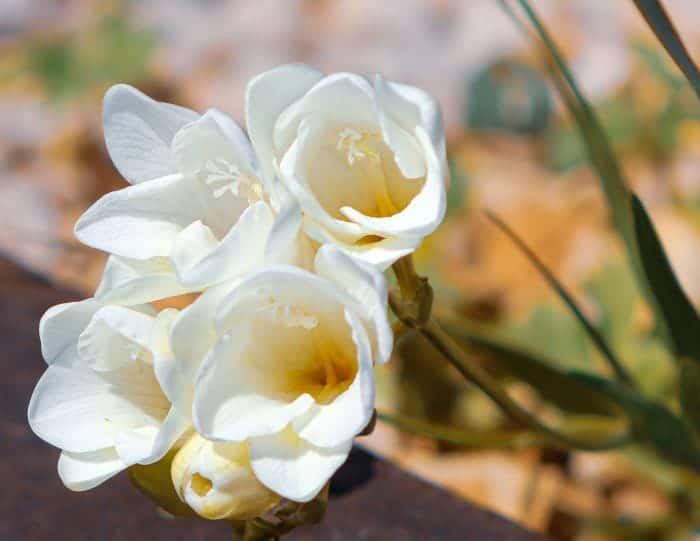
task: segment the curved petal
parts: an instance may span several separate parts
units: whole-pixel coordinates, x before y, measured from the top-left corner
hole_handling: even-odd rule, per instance
[[[95,314],[78,339],[77,351],[83,364],[99,371],[109,370],[125,366],[133,360],[129,356],[134,354],[133,343],[145,349],[150,349],[150,338],[153,326],[154,318],[147,314],[121,306],[110,306],[102,306]]]
[[[357,224],[335,218],[326,211],[311,192],[306,184],[305,179],[301,178],[301,173],[298,166],[302,163],[300,154],[304,146],[314,144],[308,140],[312,135],[312,122],[303,121],[299,126],[298,135],[282,159],[279,167],[281,180],[299,204],[305,214],[340,238],[348,242],[354,242],[370,233]]]
[[[374,411],[375,395],[372,355],[368,336],[361,322],[347,309],[344,316],[352,329],[352,339],[356,348],[358,370],[352,384],[329,404],[314,404],[307,413],[292,423],[293,429],[299,437],[316,446],[326,448],[341,445],[361,432],[371,420]]]
[[[131,86],[120,84],[110,88],[105,95],[103,105],[103,119],[106,145],[112,161],[123,177],[133,184],[172,174],[176,172],[175,163],[169,147],[175,133],[184,125],[197,119],[199,115],[193,111],[173,105],[158,102],[145,95]]]
[[[114,448],[110,447],[96,451],[84,453],[61,452],[58,463],[58,473],[61,480],[68,489],[75,491],[85,491],[95,487],[127,468],[126,464],[119,458]]]
[[[183,377],[193,385],[198,368],[211,348],[216,342],[218,336],[214,318],[218,308],[222,302],[236,286],[236,282],[219,285],[208,289],[190,305],[182,310],[175,318],[170,333],[171,345],[174,357],[184,375]]]
[[[215,238],[210,229],[198,221],[183,230],[176,240],[171,258],[180,282],[189,287],[200,288],[238,277],[250,269],[263,261],[266,241],[274,224],[274,216],[271,209],[266,203],[259,201],[245,210],[237,222],[220,242]]]
[[[274,126],[273,137],[275,148],[282,151],[287,149],[296,135],[297,129],[302,118],[311,115],[322,117],[324,122],[349,123],[369,127],[378,125],[377,111],[374,100],[374,92],[367,80],[357,74],[341,72],[326,76],[315,84],[301,99],[291,105],[282,112]]]
[[[191,425],[188,416],[173,406],[160,427],[146,426],[120,431],[117,435],[115,442],[115,447],[120,458],[127,464],[132,465],[136,463],[146,465],[154,463],[161,459],[187,430]]]
[[[115,425],[104,420],[117,405],[104,391],[103,381],[92,371],[85,369],[72,369],[57,365],[53,365],[43,374],[33,392],[28,409],[28,418],[29,424],[34,433],[45,441],[59,448],[77,453],[93,451],[114,445]]]
[[[159,257],[142,260],[125,258],[117,256],[110,256],[104,269],[101,281],[95,293],[95,298],[102,303],[129,305],[145,303],[191,292],[193,290],[179,283],[169,258]]]
[[[40,379],[32,395],[28,410],[29,425],[37,435],[52,445],[71,452],[82,452],[93,451],[113,445],[118,431],[123,428],[154,424],[166,416],[168,404],[154,377],[144,377],[143,371],[136,366],[105,374],[82,368],[68,368],[52,364]]]
[[[311,218],[307,216],[303,223],[304,232],[316,242],[323,245],[328,244],[336,245],[346,253],[373,266],[380,271],[384,271],[400,258],[414,252],[420,245],[423,238],[419,236],[412,236],[390,237],[364,244],[357,244],[337,238]]]
[[[426,159],[427,171],[426,177],[423,187],[403,210],[391,216],[378,218],[367,216],[350,207],[342,207],[340,212],[349,219],[370,231],[383,236],[419,236],[423,237],[433,232],[441,222],[444,216],[446,207],[446,191],[441,167],[434,149],[426,131],[419,125],[416,129],[416,137],[422,148],[422,152]]]
[[[337,246],[328,244],[323,246],[318,250],[314,263],[315,270],[318,275],[331,281],[350,294],[356,301],[355,309],[370,324],[371,338],[377,344],[374,359],[379,363],[384,363],[388,361],[391,355],[393,347],[393,332],[389,323],[387,314],[388,298],[388,290],[386,280],[382,273],[370,265],[346,254]]]
[[[39,326],[39,332],[41,343],[42,355],[48,365],[55,364],[69,366],[75,363],[78,358],[77,349],[78,338],[90,321],[92,317],[99,307],[98,302],[91,298],[78,302],[66,303],[54,306],[48,309],[42,317]]]
[[[75,228],[76,237],[84,244],[120,256],[136,259],[143,259],[169,255],[176,236],[184,227],[197,220],[201,214],[197,204],[198,200],[195,188],[192,182],[177,173],[106,194],[90,207],[77,222]]]
[[[220,111],[214,110],[209,110],[203,116],[179,130],[172,141],[173,154],[178,165],[178,171],[186,175],[196,175],[209,160],[223,158],[240,168],[242,173],[248,175],[255,175],[254,167],[254,155],[245,135],[235,122]]]
[[[443,178],[447,184],[448,178],[445,137],[441,111],[439,104],[433,97],[417,87],[387,81],[380,75],[376,75],[374,87],[377,103],[382,114],[391,117],[408,134],[414,134],[416,126],[422,126],[427,133],[434,148],[435,148],[442,171]],[[409,175],[405,175],[409,178],[416,178]]]
[[[311,501],[320,491],[339,467],[345,462],[352,446],[352,439],[332,448],[318,448],[298,437],[292,429],[288,428],[276,434],[250,439],[249,444],[249,452],[252,468],[258,479],[271,490],[288,499],[299,502]]]
[[[193,421],[198,432],[208,439],[226,441],[242,441],[250,437],[275,433],[285,427],[290,421],[306,412],[313,403],[313,398],[307,394],[303,394],[290,401],[272,398],[260,393],[260,385],[263,379],[273,378],[275,374],[262,374],[258,366],[245,362],[244,353],[248,347],[252,334],[247,321],[235,326],[216,344],[202,364],[196,381],[193,408]]]
[[[246,123],[252,144],[260,160],[264,176],[268,183],[272,183],[275,177],[275,169],[273,164],[276,158],[273,140],[273,130],[278,117],[288,106],[300,98],[316,83],[324,77],[322,73],[308,66],[301,64],[288,64],[263,73],[250,80],[246,89],[245,106]]]
[[[273,226],[267,239],[264,258],[266,265],[291,264],[303,268],[310,269],[310,261],[313,256],[313,249],[309,239],[303,235],[301,228],[303,220],[303,215],[297,201],[282,183],[277,183],[280,207]]]
[[[394,154],[394,159],[400,170],[402,175],[408,179],[419,179],[425,176],[425,163],[421,149],[413,136],[404,130],[392,119],[387,115],[380,115],[380,120],[383,137],[387,144]]]

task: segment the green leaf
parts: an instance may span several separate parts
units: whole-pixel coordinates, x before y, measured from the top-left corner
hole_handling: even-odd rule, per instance
[[[685,46],[678,33],[661,3],[657,0],[634,0],[636,6],[660,41],[666,50],[694,88],[697,95],[700,99],[700,71],[690,56]]]
[[[461,322],[457,324],[445,324],[451,334],[476,351],[488,354],[497,371],[516,378],[527,383],[538,393],[541,398],[565,412],[580,415],[614,416],[620,413],[617,403],[609,399],[606,394],[592,390],[589,386],[580,383],[569,375],[567,371],[557,367],[555,362],[544,358],[477,329],[468,328]]]
[[[632,195],[632,199],[635,222],[635,229],[643,269],[664,319],[668,324],[676,355],[686,358],[691,358],[700,364],[700,320],[692,304],[684,292],[676,277],[659,239],[654,226],[643,205],[636,195]]]
[[[129,478],[136,488],[155,502],[159,506],[169,513],[176,516],[191,516],[195,515],[194,511],[179,498],[173,485],[170,471],[172,461],[178,450],[171,450],[162,460],[150,465],[134,465],[128,469]]]
[[[648,399],[637,391],[591,374],[579,373],[572,373],[571,375],[590,388],[603,393],[616,402],[625,410],[632,424],[633,435],[637,440],[650,446],[663,456],[674,463],[688,467],[700,472],[700,455],[693,435],[689,430],[685,422],[670,410],[664,406]]]
[[[553,274],[519,236],[494,214],[487,211],[488,218],[508,236],[528,258],[564,302],[582,326],[591,340],[596,346],[619,380],[629,384],[633,383],[626,371],[615,355],[598,329],[589,321],[573,298]]]
[[[623,240],[638,283],[645,298],[654,312],[656,325],[660,334],[670,349],[676,353],[683,351],[685,345],[677,342],[679,330],[669,328],[676,323],[666,319],[671,313],[662,306],[665,301],[664,294],[656,294],[653,289],[659,285],[651,282],[651,277],[647,275],[640,251],[650,249],[657,250],[652,255],[647,254],[643,257],[658,260],[666,258],[659,241],[650,242],[648,238],[638,239],[639,223],[639,206],[624,180],[621,170],[605,134],[595,113],[580,91],[568,67],[556,45],[527,0],[519,0],[520,5],[539,36],[546,53],[547,66],[555,86],[570,112],[578,124],[592,163],[596,170],[617,230]],[[522,26],[512,10],[505,1],[500,2],[510,15]],[[644,242],[644,249],[639,245]]]
[[[696,435],[700,435],[700,365],[696,362],[685,358],[681,358],[680,375],[680,402],[684,417],[694,431]]]

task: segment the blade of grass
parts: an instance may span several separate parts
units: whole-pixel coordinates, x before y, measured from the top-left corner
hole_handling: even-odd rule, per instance
[[[668,325],[673,341],[676,345],[676,353],[681,357],[686,357],[700,362],[700,320],[693,305],[684,292],[662,247],[653,223],[643,205],[636,195],[632,195],[633,210],[635,219],[635,230],[639,245],[641,260],[645,273],[656,294],[660,308]]]
[[[559,94],[578,125],[591,161],[597,173],[611,212],[616,229],[622,238],[637,282],[644,297],[654,313],[657,331],[672,352],[679,356],[690,347],[687,343],[679,342],[679,332],[669,327],[676,322],[673,318],[669,319],[668,300],[664,296],[670,282],[659,283],[655,272],[642,259],[667,260],[661,242],[649,242],[640,236],[640,227],[647,228],[643,232],[646,238],[656,237],[651,223],[639,225],[638,207],[643,208],[626,184],[620,167],[595,112],[580,91],[562,55],[536,13],[527,0],[518,0],[519,4],[538,35],[542,45],[547,69]],[[505,0],[498,1],[518,26],[529,34],[525,26]],[[693,321],[690,326],[700,325],[697,314],[685,312]],[[678,288],[673,292],[673,298],[685,297],[683,291]],[[651,253],[640,254],[642,246]]]
[[[633,0],[636,6],[654,33],[673,60],[686,77],[700,99],[700,71],[688,52],[681,38],[662,3],[657,0]]]
[[[572,377],[554,361],[533,353],[500,337],[470,325],[466,322],[449,317],[439,318],[445,329],[469,350],[487,355],[489,359],[489,367],[493,367],[495,374],[514,377],[528,384],[536,391],[540,398],[566,413],[575,415],[596,416],[620,416],[620,411],[615,402],[607,398],[604,394],[595,392]]]
[[[598,329],[589,321],[573,298],[553,274],[519,236],[504,222],[492,212],[486,210],[486,215],[502,232],[506,234],[531,262],[565,303],[579,322],[598,349],[618,380],[629,385],[634,385],[634,382],[617,358]]]

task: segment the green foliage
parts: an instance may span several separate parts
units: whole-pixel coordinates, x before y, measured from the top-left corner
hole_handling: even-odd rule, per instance
[[[588,385],[593,389],[607,395],[610,399],[615,400],[626,413],[631,421],[635,437],[641,442],[646,443],[662,455],[673,462],[700,472],[700,453],[693,435],[684,421],[669,409],[649,399],[634,390],[591,374],[578,373],[572,375],[581,382]]]
[[[545,130],[549,122],[553,107],[549,90],[541,76],[527,65],[503,59],[487,67],[478,73],[468,84],[464,118],[465,128],[483,131],[501,131],[519,134],[528,134],[539,133]]]
[[[617,152],[643,153],[662,160],[671,156],[678,146],[678,132],[683,123],[700,118],[700,108],[686,80],[671,69],[660,51],[638,43],[632,47],[641,63],[639,69],[665,92],[655,108],[642,101],[643,97],[626,88],[616,95],[597,103],[596,109],[603,131]],[[548,165],[558,171],[565,171],[589,164],[586,146],[580,137],[578,125],[560,119],[552,124],[545,136],[545,146]]]
[[[32,44],[26,49],[26,70],[37,77],[44,85],[50,98],[54,100],[63,100],[76,97],[95,85],[119,81],[132,81],[146,76],[155,41],[151,34],[131,29],[126,20],[116,16],[108,16],[100,20],[95,26],[81,33],[53,37],[48,40]]]
[[[619,413],[619,408],[603,394],[592,390],[588,387],[579,383],[568,375],[568,371],[562,367],[566,362],[560,362],[562,352],[558,351],[553,358],[537,353],[512,343],[509,340],[462,323],[450,325],[449,329],[453,335],[462,341],[470,350],[488,355],[491,369],[502,376],[507,376],[527,383],[536,391],[541,398],[552,404],[562,411],[570,414],[596,416],[608,416]]]
[[[573,298],[553,274],[514,231],[492,213],[487,213],[490,218],[517,246],[528,258],[558,295],[582,327],[610,367],[617,378],[629,384],[632,383],[629,377],[605,339],[593,323],[591,323]]]
[[[684,44],[664,8],[662,4],[657,0],[634,0],[637,7],[666,50],[694,88],[697,95],[700,99],[700,71],[690,56]]]

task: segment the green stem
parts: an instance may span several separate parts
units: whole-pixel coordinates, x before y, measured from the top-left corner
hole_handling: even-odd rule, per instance
[[[498,217],[490,211],[485,211],[488,217],[503,233],[507,235],[528,258],[568,307],[585,330],[587,334],[598,349],[618,380],[633,387],[637,385],[619,361],[602,335],[583,313],[573,298],[552,273],[522,239],[515,234],[513,230]]]
[[[619,447],[629,441],[630,434],[627,426],[612,435],[593,439],[564,433],[543,423],[535,416],[515,402],[489,373],[480,366],[470,361],[461,346],[431,318],[415,319],[416,311],[425,314],[430,314],[430,306],[418,306],[432,303],[432,294],[421,295],[421,291],[430,291],[426,279],[418,276],[413,268],[412,261],[402,265],[401,273],[397,272],[401,292],[406,291],[410,296],[406,299],[392,291],[389,297],[389,303],[394,313],[403,323],[419,332],[468,380],[475,384],[510,417],[520,424],[543,434],[556,444],[586,450],[606,450]],[[412,289],[412,284],[423,284],[419,289]],[[405,272],[412,272],[412,276],[407,276]],[[407,256],[404,260],[411,258]]]
[[[430,320],[420,331],[431,343],[464,377],[477,385],[516,422],[545,434],[555,443],[568,447],[572,447],[585,450],[605,450],[618,447],[627,442],[629,435],[626,429],[598,441],[594,441],[563,433],[543,423],[528,411],[515,402],[485,370],[477,364],[470,362],[463,350],[439,325],[436,321]]]

